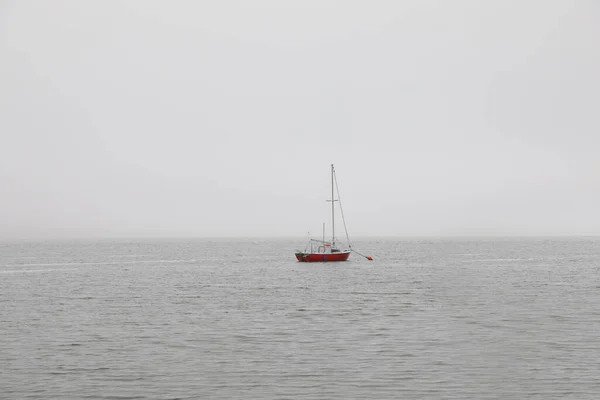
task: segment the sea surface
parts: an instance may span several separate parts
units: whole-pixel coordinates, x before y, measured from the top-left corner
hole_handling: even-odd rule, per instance
[[[479,399],[600,399],[600,238],[358,239],[354,246],[374,262],[353,254],[347,263],[298,263],[292,253],[305,245],[301,240],[214,239],[182,240],[138,240],[0,243],[0,399]]]

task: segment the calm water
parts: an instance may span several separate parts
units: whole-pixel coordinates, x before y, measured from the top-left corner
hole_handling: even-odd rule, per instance
[[[376,258],[373,263],[354,255],[349,263],[305,264],[296,262],[292,254],[300,243],[291,241],[236,240],[138,241],[0,244],[0,399],[504,399],[599,399],[600,391],[600,239],[392,240],[357,240],[359,250]]]

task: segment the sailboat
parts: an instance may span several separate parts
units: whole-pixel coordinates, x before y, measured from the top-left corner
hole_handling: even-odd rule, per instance
[[[334,165],[331,163],[331,199],[326,201],[331,202],[331,208],[332,236],[330,241],[325,241],[325,224],[323,224],[323,236],[322,240],[314,239],[310,239],[310,250],[308,247],[303,251],[296,251],[295,256],[299,262],[326,262],[347,261],[352,251],[372,261],[371,256],[365,256],[353,250],[349,239],[339,194],[337,187],[337,182]],[[335,202],[339,203],[342,218],[348,244],[347,248],[341,249],[336,241],[335,232]],[[337,199],[335,199],[335,193],[337,190]]]

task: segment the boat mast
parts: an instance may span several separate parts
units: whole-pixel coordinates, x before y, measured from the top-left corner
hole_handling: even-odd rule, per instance
[[[335,244],[335,218],[334,205],[335,201],[334,192],[334,166],[335,165],[331,164],[331,182],[332,188],[331,186],[332,194],[331,200],[332,206],[332,248]]]

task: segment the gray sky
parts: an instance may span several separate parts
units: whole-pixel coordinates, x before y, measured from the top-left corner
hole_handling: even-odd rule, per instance
[[[592,0],[488,1],[315,1],[246,0],[233,1],[0,1],[0,238],[176,236],[303,236],[308,231],[318,233],[328,216],[329,164],[334,163],[351,236],[412,235],[539,235],[600,234],[600,2]]]

